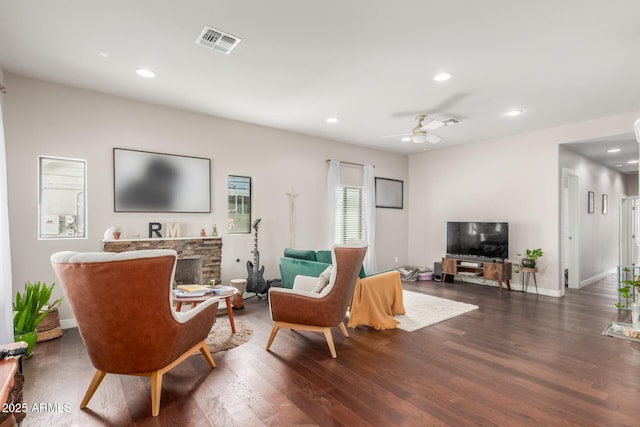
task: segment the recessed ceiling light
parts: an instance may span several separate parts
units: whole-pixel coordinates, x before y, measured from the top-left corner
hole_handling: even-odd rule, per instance
[[[106,58],[110,57],[109,56],[107,53],[100,51],[98,53],[101,57]]]
[[[328,123],[332,123],[330,124],[336,123],[338,122],[338,118],[334,117],[329,117],[324,120]]]
[[[407,142],[411,141],[411,137],[407,137],[409,136],[401,138],[401,141],[406,142]]]
[[[156,73],[153,71],[149,69],[143,68],[138,68],[136,71],[137,74],[142,77],[148,78],[152,78],[156,77]]]
[[[619,152],[622,150],[619,148],[613,148],[606,151],[609,153],[614,153]]]
[[[515,109],[510,111],[509,111],[505,113],[505,115],[511,117],[515,117],[523,113],[524,111],[521,109]]]
[[[631,160],[626,163],[630,164],[635,164],[640,163],[640,160]]]
[[[618,164],[614,165],[614,167],[619,168],[623,166],[622,164]]]
[[[448,80],[453,76],[449,73],[447,72],[440,72],[433,77],[433,80],[439,82],[443,82]]]

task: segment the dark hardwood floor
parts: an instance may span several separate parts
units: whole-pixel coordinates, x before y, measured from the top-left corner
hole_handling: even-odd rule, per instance
[[[489,425],[512,426],[638,426],[640,422],[640,344],[600,335],[607,322],[628,319],[628,314],[613,307],[617,297],[613,276],[576,292],[569,289],[564,299],[511,292],[500,295],[494,287],[454,283],[407,284],[404,288],[480,306],[478,310],[411,333],[400,330],[375,331],[365,327],[350,329],[351,339],[334,330],[338,359],[331,359],[322,334],[280,331],[269,353],[264,349],[271,327],[266,301],[246,300],[244,311],[235,312],[236,318],[253,326],[254,336],[247,344],[214,355],[218,367],[211,371],[201,356],[193,356],[164,376],[160,415],[151,418],[149,379],[108,374],[85,411],[78,405],[94,372],[77,331],[68,329],[60,339],[37,344],[34,356],[25,362],[25,400],[30,407],[35,403],[58,404],[60,411],[29,412],[23,426],[90,426],[94,425],[187,426],[258,426],[262,425],[383,426],[466,426]]]

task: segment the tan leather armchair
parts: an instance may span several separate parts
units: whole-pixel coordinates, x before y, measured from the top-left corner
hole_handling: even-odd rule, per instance
[[[365,244],[335,245],[332,251],[332,261],[333,269],[327,286],[320,293],[310,292],[309,280],[301,280],[302,276],[297,276],[292,289],[282,288],[269,288],[269,300],[271,315],[274,325],[266,347],[268,351],[279,329],[284,328],[309,331],[323,332],[333,358],[337,357],[330,327],[339,326],[343,334],[348,337],[348,333],[343,322],[367,248]],[[316,277],[311,283],[317,281]]]
[[[152,415],[156,417],[159,413],[162,375],[194,353],[199,350],[211,367],[215,369],[215,363],[207,346],[205,340],[216,319],[218,299],[212,298],[184,314],[173,311],[171,290],[177,256],[174,250],[145,250],[117,253],[90,253],[60,252],[52,255],[51,262],[77,322],[79,331],[96,372],[81,403],[80,408],[85,408],[104,377],[108,373],[151,377]]]

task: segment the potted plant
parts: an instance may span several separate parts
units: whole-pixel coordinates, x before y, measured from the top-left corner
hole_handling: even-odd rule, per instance
[[[535,268],[537,259],[543,256],[543,252],[541,248],[535,249],[526,249],[526,255],[521,261],[521,267],[530,268]]]
[[[114,227],[112,234],[113,239],[115,240],[119,240],[121,235],[121,230],[120,232],[119,227]]]
[[[48,304],[55,283],[48,287],[45,283],[37,282],[33,285],[30,281],[26,281],[24,293],[17,292],[13,306],[14,341],[25,341],[28,345],[27,357],[31,356],[34,347],[37,339],[37,327],[47,315],[50,311]],[[62,299],[61,298],[51,306],[57,306]]]
[[[626,285],[618,289],[618,291],[625,300],[626,305],[624,306],[619,303],[615,303],[616,307],[620,308],[631,307],[632,315],[632,327],[634,331],[640,331],[640,276],[634,276],[630,279],[621,280],[620,283]],[[624,277],[628,277],[628,274],[632,271],[626,267],[621,270],[626,273]],[[634,298],[634,293],[635,295],[635,301]]]

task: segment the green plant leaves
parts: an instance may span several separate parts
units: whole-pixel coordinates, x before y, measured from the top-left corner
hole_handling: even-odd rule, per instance
[[[618,289],[621,297],[625,299],[627,303],[627,307],[629,306],[629,302],[632,302],[635,287],[636,293],[640,293],[640,281],[638,276],[634,276],[633,279],[625,279],[620,281],[620,283],[626,285]],[[629,273],[632,271],[627,267],[625,267],[621,270],[625,273]],[[615,307],[622,308],[624,307],[621,304],[617,303]],[[635,297],[638,298],[638,296]]]
[[[538,249],[526,249],[526,258],[530,259],[534,261],[543,256],[543,252],[541,248],[536,248]]]
[[[37,282],[33,285],[30,281],[26,281],[24,293],[17,292],[13,306],[13,313],[14,333],[16,335],[35,331],[37,327],[52,309],[51,307],[43,309],[50,299],[55,283],[48,287],[46,283]]]

